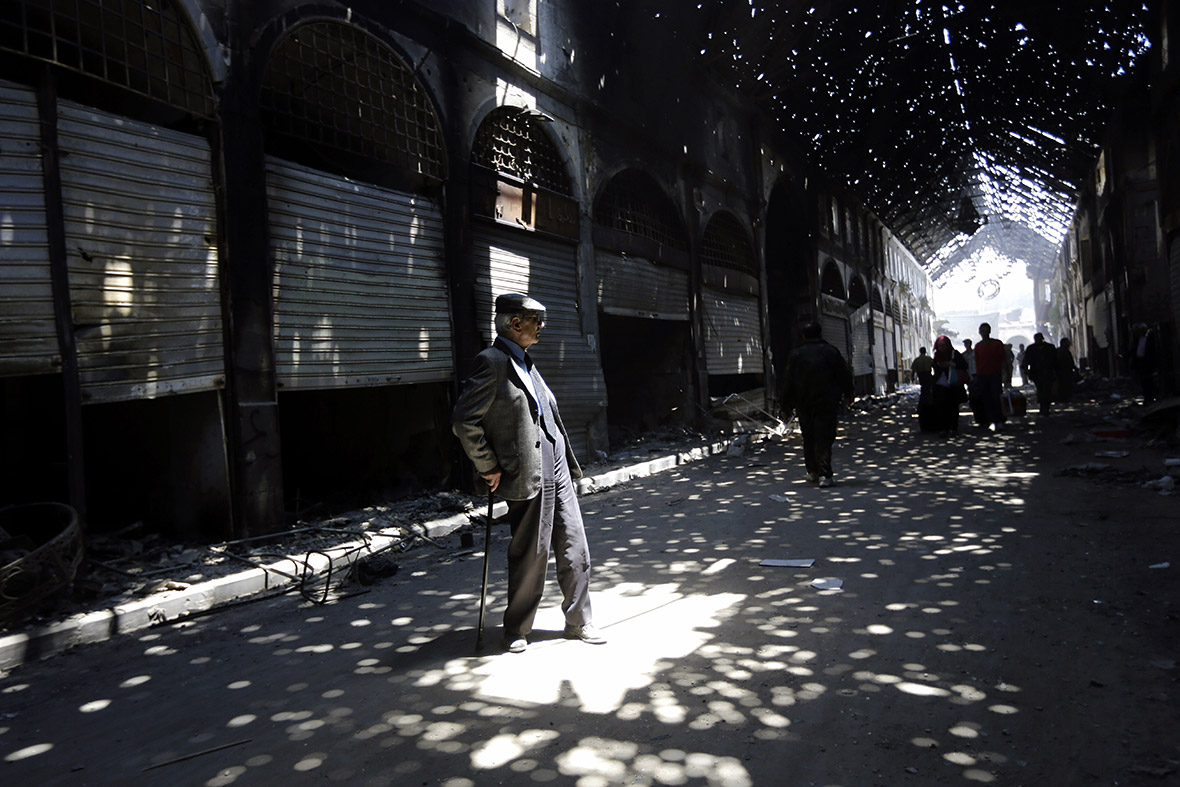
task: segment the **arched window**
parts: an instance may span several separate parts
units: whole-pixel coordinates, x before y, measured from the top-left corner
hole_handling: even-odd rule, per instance
[[[384,162],[402,173],[441,182],[446,173],[442,135],[436,113],[410,67],[388,46],[357,27],[338,21],[317,21],[295,27],[276,47],[266,65],[259,102],[270,149],[279,147],[286,156],[296,160],[307,158],[299,153],[310,145],[320,150],[342,153],[369,168]],[[320,160],[314,164],[332,170]]]
[[[821,293],[840,299],[841,301],[845,300],[845,293],[844,284],[838,268],[834,263],[829,261],[824,267],[821,277]]]
[[[753,276],[757,276],[757,266],[752,246],[746,233],[736,218],[731,214],[723,212],[717,214],[710,220],[703,236],[701,254],[703,263],[717,267],[747,273]]]
[[[638,170],[626,170],[614,176],[603,189],[594,207],[594,222],[600,226],[644,238],[675,249],[686,250],[687,244],[683,225],[673,203],[650,176]]]
[[[472,163],[489,169],[500,175],[506,175],[518,180],[565,196],[573,196],[571,181],[559,149],[548,134],[539,126],[544,116],[522,107],[500,107],[489,114],[480,125],[473,145]]]
[[[92,87],[96,82],[128,91],[200,118],[211,118],[214,114],[212,85],[203,51],[197,45],[186,18],[174,0],[122,0],[118,2],[47,2],[43,0],[7,0],[0,29],[0,49],[45,61],[63,69],[63,75],[82,75]]]
[[[869,302],[869,297],[867,289],[861,277],[858,275],[852,278],[849,284],[848,305],[855,309],[859,308]]]

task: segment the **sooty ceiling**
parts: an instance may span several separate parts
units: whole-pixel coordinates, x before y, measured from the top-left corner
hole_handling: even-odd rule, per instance
[[[648,24],[661,26],[799,142],[817,167],[853,191],[901,238],[936,279],[963,264],[976,265],[985,250],[1036,269],[1050,266],[1071,218],[1084,179],[1092,169],[1112,111],[1140,65],[1147,63],[1149,11],[1142,2],[1079,0],[976,0],[969,2],[811,0],[628,0],[631,13],[648,15]]]

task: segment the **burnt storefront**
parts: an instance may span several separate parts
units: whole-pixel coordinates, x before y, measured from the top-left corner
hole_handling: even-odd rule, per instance
[[[685,231],[674,204],[653,177],[636,170],[626,170],[614,176],[602,189],[594,208],[594,235],[598,314],[603,369],[608,395],[608,416],[611,444],[618,444],[631,435],[691,423],[695,416],[693,404],[689,257]]]

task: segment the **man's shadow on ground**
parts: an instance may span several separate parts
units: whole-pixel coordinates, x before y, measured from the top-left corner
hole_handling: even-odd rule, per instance
[[[443,632],[423,642],[407,642],[384,660],[384,665],[399,671],[426,669],[459,659],[479,659],[503,655],[507,656],[514,655],[505,650],[501,627],[485,627],[481,648],[477,649],[478,633],[475,627],[461,627]],[[562,641],[566,639],[562,630],[534,630],[528,638],[530,647],[553,641]],[[415,640],[429,635],[415,634]]]

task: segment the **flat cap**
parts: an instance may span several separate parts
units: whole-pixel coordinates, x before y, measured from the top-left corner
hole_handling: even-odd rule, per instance
[[[538,301],[525,294],[519,293],[506,293],[498,296],[495,302],[495,312],[499,314],[519,314],[529,312],[545,313],[545,307]]]

